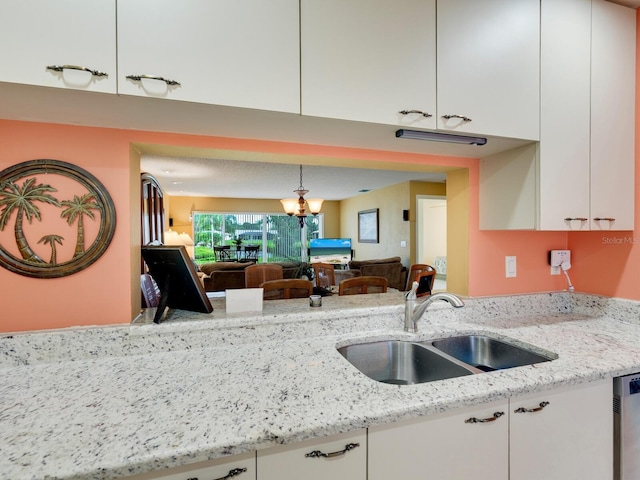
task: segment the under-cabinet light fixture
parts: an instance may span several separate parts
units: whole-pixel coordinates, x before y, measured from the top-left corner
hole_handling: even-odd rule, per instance
[[[444,142],[474,145],[484,145],[487,143],[487,139],[482,137],[478,137],[458,135],[434,132],[433,132],[400,129],[396,131],[396,137],[401,138],[406,138],[420,140]]]

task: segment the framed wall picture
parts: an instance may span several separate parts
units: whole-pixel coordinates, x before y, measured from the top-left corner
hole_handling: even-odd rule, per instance
[[[378,224],[379,209],[372,209],[358,212],[358,243],[379,243],[379,222]]]
[[[93,175],[80,167],[63,161],[51,159],[37,159],[23,162],[0,171],[0,266],[20,275],[36,278],[58,278],[74,274],[88,268],[104,254],[114,235],[116,224],[116,212],[114,202],[103,184]]]

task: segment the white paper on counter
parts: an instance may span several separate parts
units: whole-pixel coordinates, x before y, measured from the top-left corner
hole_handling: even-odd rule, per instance
[[[262,312],[263,308],[263,288],[245,288],[243,289],[228,289],[225,291],[226,297],[226,313],[255,312]]]

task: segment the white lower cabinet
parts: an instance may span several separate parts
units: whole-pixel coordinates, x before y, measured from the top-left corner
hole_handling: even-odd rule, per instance
[[[130,477],[126,477],[126,480],[226,480],[232,478],[236,480],[256,480],[255,452],[249,452],[229,457],[225,457],[205,462],[178,467],[161,471],[156,471]]]
[[[613,475],[613,442],[612,383],[611,379],[524,396],[514,397],[510,403],[510,480],[565,480],[569,479],[592,480],[611,480]]]
[[[316,439],[257,451],[257,458],[258,480],[366,480],[367,476],[367,437],[366,430],[359,430],[345,434],[333,436],[320,440]]]
[[[611,480],[613,469],[613,416],[611,411],[612,387],[610,379],[583,385],[518,397],[486,405],[369,429],[369,480],[403,479],[464,480],[472,478],[476,480],[565,480],[569,479],[594,480]]]
[[[169,470],[128,477],[129,480],[298,480],[387,480],[391,479],[414,480],[570,480],[613,480],[613,436],[612,381],[608,379],[574,386],[559,388],[546,392],[519,396],[444,413],[355,431],[333,436],[285,445]]]
[[[508,400],[488,404],[467,408],[414,420],[370,428],[368,441],[369,455],[369,480],[386,480],[390,479],[415,480],[431,479],[436,480],[508,480]]]

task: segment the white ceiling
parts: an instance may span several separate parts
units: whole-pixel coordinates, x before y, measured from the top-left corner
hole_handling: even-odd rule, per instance
[[[300,171],[298,165],[290,164],[203,158],[183,158],[154,155],[142,155],[141,160],[141,170],[151,174],[157,179],[165,193],[174,196],[205,196],[231,198],[279,199],[296,197],[293,191],[300,185]],[[363,191],[374,190],[411,180],[438,182],[444,182],[447,174],[438,172],[419,172],[332,167],[305,165],[303,169],[303,187],[309,191],[306,198],[322,198],[326,200],[340,200],[354,196]]]

